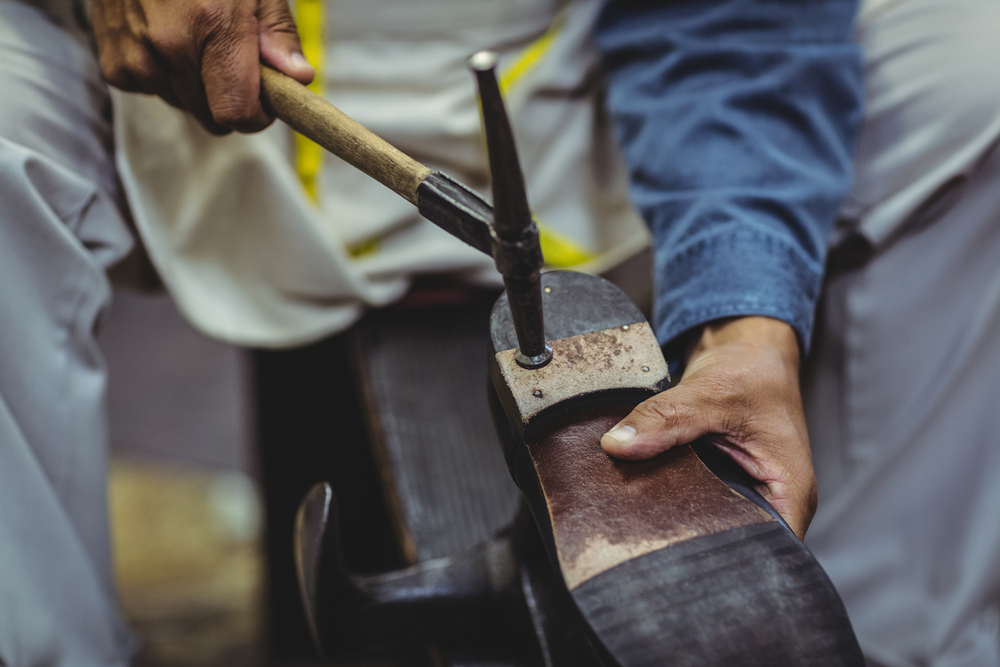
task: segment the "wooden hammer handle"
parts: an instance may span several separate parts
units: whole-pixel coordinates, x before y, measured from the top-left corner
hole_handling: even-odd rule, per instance
[[[381,183],[412,203],[417,205],[417,188],[424,179],[432,173],[429,168],[406,155],[336,108],[295,80],[267,66],[261,66],[262,79],[261,96],[265,104],[270,106],[274,113],[294,129]]]

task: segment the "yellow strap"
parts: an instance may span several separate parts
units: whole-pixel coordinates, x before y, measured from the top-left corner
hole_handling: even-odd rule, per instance
[[[308,88],[319,95],[323,96],[324,34],[324,0],[295,0],[295,14],[304,56],[316,69],[315,78]],[[294,136],[296,170],[306,192],[314,204],[319,202],[318,179],[322,166],[323,150],[320,146],[297,132]]]
[[[296,20],[304,55],[316,70],[315,78],[308,88],[320,96],[324,94],[324,68],[325,27],[324,0],[295,0],[295,8]],[[318,204],[320,196],[318,180],[321,172],[324,156],[324,149],[311,140],[295,132],[294,136],[295,162],[297,174],[308,196],[313,202]],[[347,247],[350,256],[357,257],[373,253],[378,249],[378,239],[369,239]]]
[[[516,59],[503,68],[499,78],[499,85],[501,93],[505,94],[511,88],[517,85],[527,73],[534,69],[550,50],[561,27],[557,21],[540,37],[523,49]]]
[[[545,264],[559,268],[569,268],[586,262],[594,258],[596,254],[590,252],[581,245],[568,237],[545,225],[535,218],[535,222],[539,229],[539,240]]]

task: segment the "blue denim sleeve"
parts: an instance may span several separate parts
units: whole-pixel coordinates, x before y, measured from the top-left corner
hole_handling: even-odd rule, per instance
[[[857,0],[728,0],[665,2],[610,0],[602,12],[595,35],[605,66],[608,105],[630,174],[632,200],[651,227],[654,238],[655,295],[654,327],[668,353],[684,332],[711,320],[740,315],[766,315],[788,322],[798,334],[803,350],[808,348],[829,236],[838,209],[850,186],[852,150],[862,112],[863,81],[859,48],[850,41]]]

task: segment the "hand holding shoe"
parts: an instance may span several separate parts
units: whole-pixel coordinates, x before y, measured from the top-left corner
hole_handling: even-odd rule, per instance
[[[760,484],[758,491],[781,514],[801,540],[816,509],[816,486],[799,388],[799,349],[794,330],[782,321],[764,317],[746,317],[707,324],[691,349],[684,374],[678,385],[643,402],[602,438],[601,445],[608,454],[621,459],[636,460],[648,459],[677,445],[688,444],[703,436],[716,434],[715,442]]]

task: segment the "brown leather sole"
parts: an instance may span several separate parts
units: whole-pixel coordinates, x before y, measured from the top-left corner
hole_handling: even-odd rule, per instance
[[[776,522],[770,515],[729,488],[707,469],[690,447],[679,447],[649,461],[631,462],[612,459],[600,447],[600,438],[631,411],[627,405],[591,409],[550,425],[526,442],[547,505],[559,564],[570,590],[618,564],[686,540],[744,526]]]
[[[522,444],[530,459],[536,491],[533,510],[569,592],[607,662],[628,667],[651,665],[747,666],[806,665],[824,666],[865,664],[839,597],[818,563],[794,534],[761,508],[729,487],[711,472],[690,447],[679,447],[646,462],[628,462],[611,459],[599,446],[600,437],[631,410],[629,405],[590,409],[548,424]],[[524,490],[528,485],[526,465],[520,467],[518,480]]]

